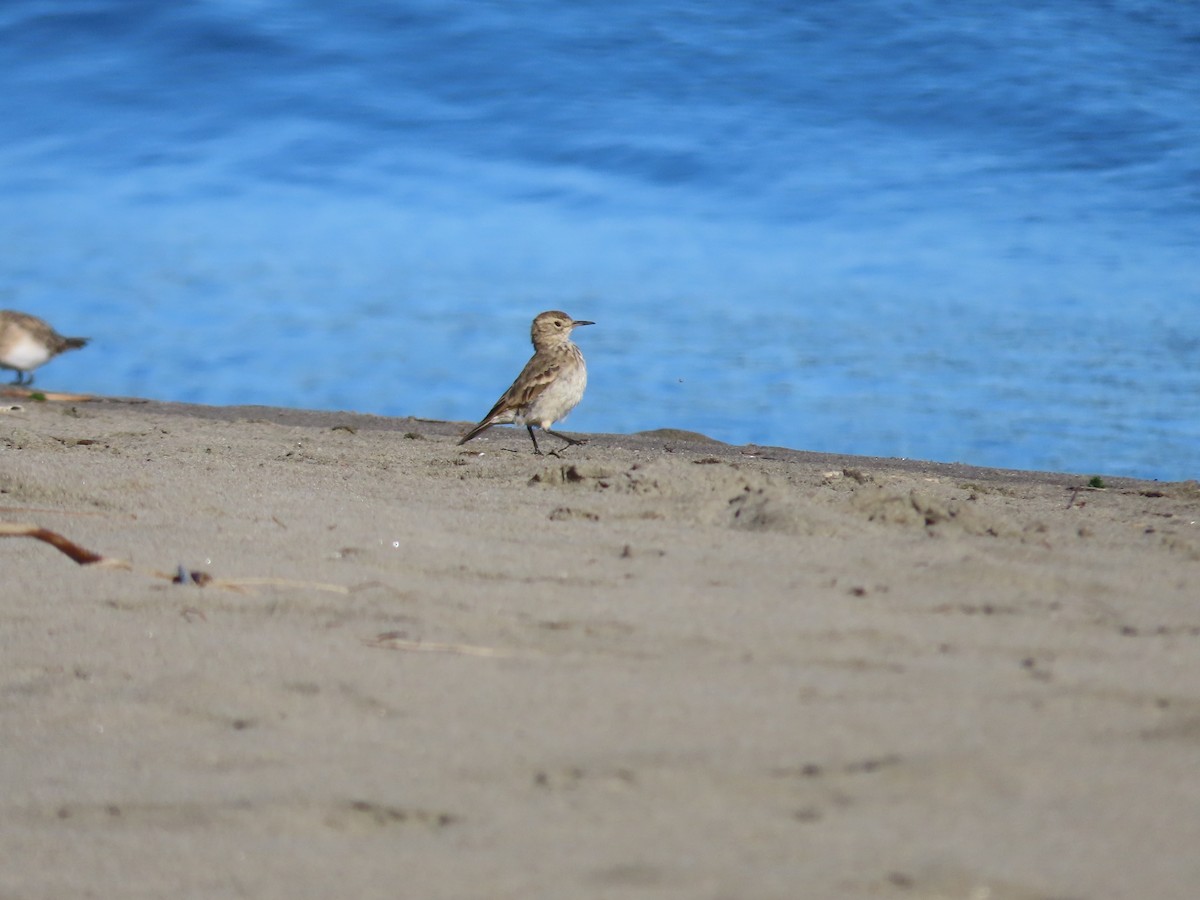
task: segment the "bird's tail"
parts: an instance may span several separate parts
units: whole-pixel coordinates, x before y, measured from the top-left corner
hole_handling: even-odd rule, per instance
[[[458,443],[460,446],[471,440],[492,426],[493,421],[489,418],[482,421],[476,425],[462,437]]]
[[[72,338],[64,338],[63,343],[63,349],[66,350],[83,348],[90,340],[90,338],[84,338],[74,337]]]

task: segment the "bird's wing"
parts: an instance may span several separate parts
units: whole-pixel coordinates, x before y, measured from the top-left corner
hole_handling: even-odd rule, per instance
[[[496,408],[506,407],[515,410],[526,410],[554,382],[562,368],[562,358],[540,358],[536,355],[531,358],[515,381],[497,404]]]
[[[460,440],[460,444],[467,442],[494,424],[503,420],[510,420],[513,415],[529,407],[553,382],[562,367],[562,362],[558,360],[551,360],[535,355],[527,363],[514,382],[479,423],[475,426]]]

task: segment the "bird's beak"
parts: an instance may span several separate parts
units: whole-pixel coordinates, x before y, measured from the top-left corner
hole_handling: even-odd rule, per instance
[[[580,321],[576,320],[572,322],[573,327],[578,326],[593,325],[597,323],[590,321]]]

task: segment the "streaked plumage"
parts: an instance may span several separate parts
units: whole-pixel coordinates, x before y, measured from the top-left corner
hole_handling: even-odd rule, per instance
[[[459,441],[464,444],[495,424],[513,424],[526,426],[536,453],[541,454],[533,430],[535,426],[573,445],[585,442],[551,431],[551,425],[565,417],[581,401],[587,382],[586,365],[581,351],[570,339],[574,327],[595,324],[589,321],[576,321],[564,312],[553,310],[540,313],[532,322],[531,337],[535,352],[515,381],[484,418]]]
[[[64,351],[84,347],[89,338],[70,338],[60,335],[44,320],[23,312],[8,310],[0,310],[0,368],[14,370],[18,374],[13,384],[28,385],[33,383],[33,370]]]

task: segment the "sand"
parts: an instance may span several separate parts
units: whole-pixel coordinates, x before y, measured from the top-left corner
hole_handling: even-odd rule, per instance
[[[1037,473],[729,446],[683,432],[592,436],[588,445],[537,458],[524,433],[505,428],[458,448],[462,424],[262,408],[217,408],[121,400],[35,402],[15,395],[0,418],[0,522],[43,527],[106,559],[81,566],[44,541],[14,535],[1,540],[0,641],[0,898],[507,898],[1187,898],[1200,893],[1200,486]]]

